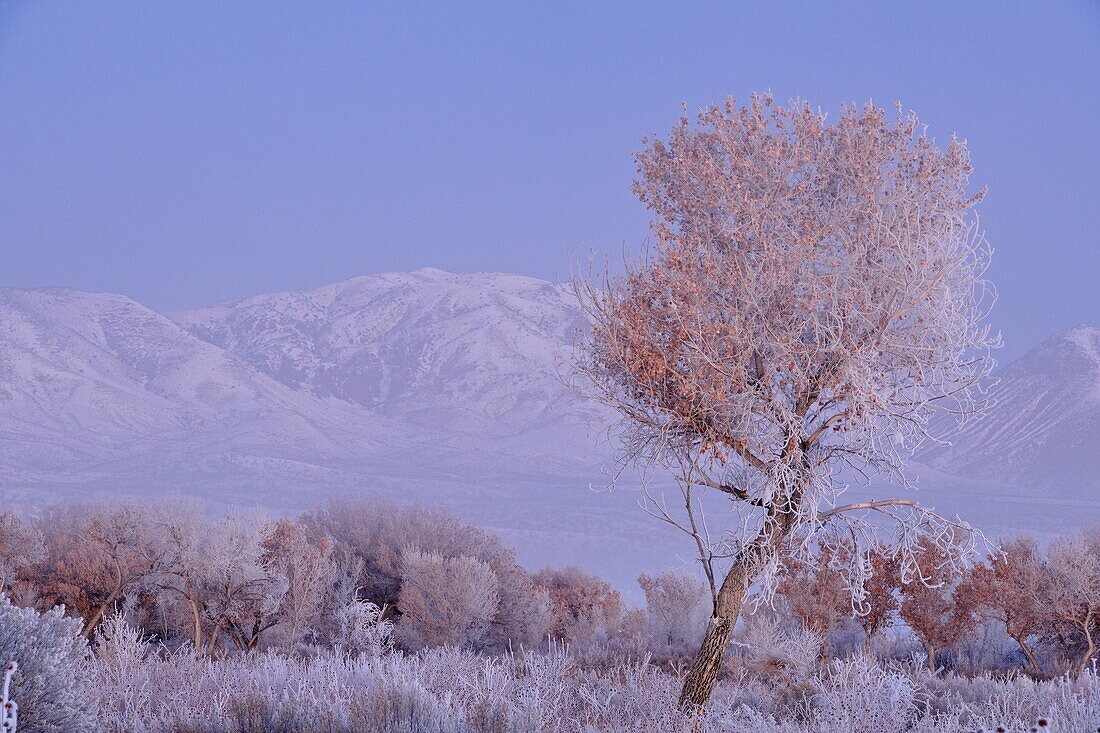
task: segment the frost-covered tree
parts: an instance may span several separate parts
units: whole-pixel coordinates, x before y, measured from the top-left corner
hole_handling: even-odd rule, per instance
[[[917,577],[901,587],[900,616],[924,645],[929,673],[935,674],[937,653],[954,645],[974,630],[974,598],[966,593],[956,593],[962,574],[952,560],[952,551],[928,539],[921,539],[917,554]]]
[[[522,644],[534,643],[545,635],[550,603],[545,593],[534,586],[530,574],[517,563],[514,552],[496,536],[463,522],[443,510],[398,505],[382,499],[368,497],[335,501],[329,508],[309,513],[301,521],[315,535],[332,537],[338,552],[360,561],[360,576],[355,580],[356,600],[369,600],[383,607],[397,607],[402,593],[403,554],[409,546],[445,558],[470,557],[487,564],[497,578],[499,599],[497,614],[480,644],[487,650],[500,651]],[[349,600],[341,596],[333,608],[340,608]]]
[[[832,633],[838,629],[850,618],[852,609],[852,596],[847,586],[843,571],[843,564],[847,559],[846,554],[851,551],[845,544],[837,548],[828,546],[822,547],[811,562],[795,558],[788,559],[784,563],[777,590],[785,599],[789,608],[804,628],[814,634],[821,642],[819,661],[823,665],[830,654],[829,640]]]
[[[650,257],[603,281],[575,283],[593,328],[577,345],[580,388],[621,414],[623,460],[672,469],[680,483],[684,513],[675,513],[657,496],[649,509],[691,536],[711,585],[714,612],[698,655],[685,680],[681,702],[688,708],[707,702],[748,589],[756,584],[769,597],[784,546],[804,556],[820,533],[846,523],[845,534],[872,535],[886,524],[897,528],[904,574],[912,575],[916,538],[931,537],[947,548],[968,528],[923,511],[908,497],[840,504],[844,467],[903,479],[904,457],[925,438],[936,414],[970,415],[981,407],[980,383],[993,364],[987,353],[997,343],[982,324],[991,298],[983,277],[989,253],[971,211],[982,196],[967,192],[971,162],[964,142],[954,139],[938,147],[912,113],[890,117],[873,105],[844,108],[835,123],[803,101],[785,107],[757,96],[744,108],[731,102],[702,110],[693,126],[685,115],[666,140],[655,139],[638,155],[635,191],[652,213],[656,248]],[[723,521],[700,513],[704,492],[723,501]],[[851,584],[858,594],[864,562],[855,553]],[[881,523],[859,521],[867,512],[879,513]]]
[[[16,579],[20,571],[44,559],[45,549],[41,535],[34,527],[12,512],[0,513],[0,592],[4,592]]]
[[[710,598],[705,583],[695,577],[684,573],[665,572],[655,576],[640,574],[638,581],[646,600],[646,629],[649,639],[650,651],[659,657],[681,657],[691,653],[698,645],[707,618],[710,614]]]
[[[397,640],[406,648],[412,650],[447,645],[476,650],[489,630],[491,622],[497,614],[500,600],[498,579],[489,566],[481,560],[466,556],[451,558],[409,547],[403,554],[402,587],[398,606],[402,616],[394,629]]]
[[[277,612],[286,588],[285,579],[263,566],[262,525],[257,519],[230,515],[215,523],[205,522],[196,506],[176,505],[160,507],[158,519],[160,566],[150,579],[150,585],[157,594],[158,601],[169,610],[180,607],[188,620],[192,645],[196,655],[213,652],[225,633],[238,649],[254,648],[260,634],[277,622]]]
[[[957,592],[967,598],[978,614],[998,621],[1021,649],[1032,672],[1038,674],[1042,669],[1029,639],[1042,633],[1050,614],[1043,601],[1044,584],[1047,580],[1047,573],[1034,538],[1022,537],[1002,543],[999,551],[993,553],[985,562],[977,564],[969,571]]]
[[[96,604],[86,619],[82,631],[84,637],[90,636],[107,613],[131,591],[138,588],[159,568],[161,547],[156,541],[152,512],[149,508],[128,504],[101,508],[93,512],[85,530],[87,554],[84,558],[84,562],[96,562],[101,566],[102,590]]]
[[[535,583],[548,593],[551,606],[549,632],[552,636],[568,643],[572,643],[589,636],[602,627],[613,627],[617,625],[623,611],[621,595],[604,580],[573,566],[558,569],[546,568],[535,575]]]
[[[290,645],[296,644],[305,632],[313,628],[321,611],[325,596],[335,581],[337,565],[333,555],[333,543],[330,537],[311,537],[301,524],[288,519],[282,519],[266,528],[261,544],[263,552],[260,561],[270,574],[283,579],[285,589],[278,612],[279,621],[284,628],[286,640]]]
[[[863,585],[863,596],[856,610],[856,620],[864,631],[866,650],[870,653],[875,638],[893,624],[895,613],[899,607],[898,593],[901,583],[898,557],[888,548],[878,544],[867,549],[866,558],[868,573]]]
[[[1080,651],[1072,669],[1075,676],[1082,675],[1100,649],[1100,533],[1094,531],[1073,537],[1059,539],[1049,549],[1042,603],[1051,616],[1070,630]]]
[[[265,564],[264,527],[257,518],[229,515],[207,529],[207,537],[205,617],[212,626],[206,651],[212,651],[225,633],[239,651],[255,649],[263,633],[280,623],[288,577]]]

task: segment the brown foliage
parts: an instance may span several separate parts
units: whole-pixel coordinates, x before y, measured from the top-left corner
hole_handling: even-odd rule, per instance
[[[864,584],[864,597],[859,605],[856,619],[864,631],[868,649],[879,634],[890,627],[893,622],[894,613],[899,607],[898,592],[901,586],[900,563],[895,552],[881,545],[876,545],[868,550],[867,556],[871,574]]]
[[[902,586],[900,615],[922,642],[926,651],[929,672],[936,672],[936,654],[952,646],[973,630],[975,617],[974,598],[968,594],[955,593],[960,577],[957,567],[951,562],[949,553],[935,543],[923,540],[917,555],[919,576]]]
[[[829,652],[828,642],[830,633],[841,627],[852,614],[852,598],[841,567],[848,559],[836,555],[851,552],[845,548],[835,548],[826,546],[821,548],[812,562],[794,558],[787,560],[776,591],[786,599],[789,608],[799,620],[804,628],[810,631],[820,639],[822,643],[819,661],[824,662]]]
[[[1020,647],[1033,673],[1040,673],[1040,666],[1028,638],[1042,632],[1049,616],[1042,603],[1042,595],[1045,572],[1035,539],[1025,537],[1004,542],[999,550],[984,562],[976,565],[967,573],[955,594],[979,614],[996,620],[1003,624],[1008,634]]]
[[[556,638],[569,642],[574,642],[589,635],[601,625],[616,625],[622,613],[621,595],[604,580],[575,567],[568,567],[560,569],[547,568],[534,575],[535,584],[548,592],[551,606],[549,633]]]

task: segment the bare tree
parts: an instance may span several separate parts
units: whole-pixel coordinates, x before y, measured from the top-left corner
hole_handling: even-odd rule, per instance
[[[333,556],[333,541],[328,537],[311,538],[301,524],[288,519],[283,519],[266,528],[261,545],[264,552],[259,562],[271,573],[282,578],[286,587],[279,613],[280,620],[286,628],[286,641],[291,645],[297,644],[304,632],[312,627],[321,609],[326,594],[336,580],[337,566]]]
[[[697,578],[683,573],[664,572],[656,576],[641,574],[637,580],[646,598],[646,618],[651,652],[659,658],[675,658],[688,654],[698,645],[705,622],[710,612],[710,598],[705,584]]]
[[[16,579],[20,571],[29,566],[42,561],[45,557],[45,549],[41,534],[19,516],[10,512],[0,513],[0,593],[4,592]]]
[[[904,574],[913,575],[915,540],[925,535],[950,548],[970,527],[943,519],[904,498],[839,504],[842,467],[904,480],[904,457],[926,437],[937,412],[967,416],[981,408],[980,384],[993,364],[988,351],[997,344],[982,323],[992,295],[983,277],[989,251],[969,211],[982,196],[967,193],[970,162],[964,142],[953,139],[942,149],[926,136],[915,115],[898,113],[896,121],[874,106],[844,109],[834,125],[803,101],[786,108],[756,96],[746,108],[728,103],[702,110],[694,127],[684,115],[667,140],[654,139],[639,156],[635,191],[654,214],[655,252],[622,275],[575,282],[593,327],[577,344],[578,387],[621,414],[623,461],[674,470],[682,495],[683,515],[654,496],[648,509],[691,535],[711,586],[714,612],[697,657],[685,681],[680,702],[686,709],[708,701],[747,590],[758,584],[766,601],[774,589],[780,550],[787,544],[803,556],[824,528],[867,539],[888,524],[897,529]],[[722,528],[701,511],[704,492],[727,501]],[[866,564],[856,552],[851,575],[857,596]],[[880,514],[884,523],[863,521],[867,512]]]
[[[556,638],[569,643],[574,643],[592,634],[601,627],[616,626],[622,616],[623,606],[620,594],[607,581],[573,566],[558,569],[546,568],[535,575],[535,583],[548,593],[551,606],[549,633]]]
[[[1075,676],[1082,675],[1100,648],[1097,628],[1100,623],[1100,537],[1094,532],[1086,535],[1060,539],[1051,546],[1048,555],[1048,572],[1043,601],[1048,611],[1058,620],[1071,629],[1079,642],[1080,652],[1073,669]]]
[[[177,603],[183,606],[191,628],[191,641],[196,655],[209,654],[215,649],[224,631],[239,648],[249,648],[255,645],[258,635],[275,623],[274,615],[285,591],[285,580],[268,571],[261,562],[262,553],[260,523],[256,520],[229,515],[216,523],[205,523],[197,507],[186,505],[160,507],[157,522],[161,562],[158,571],[151,575],[149,583],[156,590],[160,603]]]
[[[155,541],[150,509],[129,504],[97,510],[91,517],[86,530],[88,540],[100,556],[100,561],[108,568],[106,592],[94,610],[87,618],[81,633],[85,638],[92,634],[107,612],[131,590],[140,586],[147,577],[158,569],[160,561],[160,549]]]
[[[212,625],[207,648],[208,653],[213,652],[224,631],[240,651],[255,649],[262,633],[280,623],[283,599],[287,589],[287,577],[276,568],[265,566],[263,541],[266,529],[258,518],[230,514],[214,525],[207,527],[207,550],[205,615]]]

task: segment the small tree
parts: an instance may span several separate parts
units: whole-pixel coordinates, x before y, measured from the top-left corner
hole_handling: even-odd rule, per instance
[[[1050,612],[1044,608],[1043,595],[1046,571],[1041,560],[1035,540],[1028,536],[1003,543],[999,552],[994,553],[986,562],[974,565],[956,592],[981,615],[996,620],[1005,627],[1007,633],[1020,647],[1032,672],[1038,674],[1041,668],[1028,638],[1042,633]]]
[[[894,552],[881,545],[877,545],[868,549],[867,558],[869,574],[863,585],[864,594],[861,602],[857,608],[856,619],[864,631],[867,651],[871,651],[874,639],[892,625],[895,611],[899,608],[898,592],[901,585],[898,559]]]
[[[395,635],[405,648],[415,651],[425,647],[448,645],[471,649],[476,647],[489,631],[490,623],[497,613],[499,602],[499,582],[489,566],[478,559],[465,556],[446,558],[436,553],[428,553],[409,547],[404,553],[401,595],[399,601],[400,619],[395,629]]]
[[[535,583],[548,593],[551,605],[549,634],[568,643],[573,643],[590,635],[602,627],[615,627],[618,623],[623,612],[621,595],[604,580],[573,566],[558,569],[546,568],[535,575]]]
[[[89,554],[95,555],[107,571],[101,574],[104,579],[104,592],[86,620],[81,633],[86,637],[91,635],[111,608],[132,590],[139,587],[159,568],[161,547],[155,540],[152,513],[148,508],[127,504],[96,510],[92,515],[86,528]]]
[[[23,569],[45,559],[45,550],[41,535],[19,516],[11,512],[0,513],[0,593],[6,591]]]
[[[259,561],[271,574],[282,579],[285,587],[277,617],[285,628],[286,642],[292,646],[297,643],[305,632],[313,627],[320,613],[325,596],[335,581],[337,570],[332,539],[325,536],[313,539],[300,523],[287,519],[282,519],[266,528],[261,545],[263,553]]]
[[[1067,627],[1076,638],[1081,652],[1074,663],[1073,672],[1076,677],[1082,675],[1100,648],[1097,628],[1100,623],[1100,536],[1092,533],[1088,535],[1060,539],[1051,546],[1048,555],[1048,574],[1044,584],[1043,603],[1053,617]]]
[[[848,588],[842,563],[846,560],[847,549],[842,546],[838,548],[827,546],[821,548],[815,559],[811,562],[795,558],[784,563],[777,590],[786,600],[790,609],[805,628],[821,640],[819,663],[824,664],[830,654],[829,641],[830,634],[838,629],[850,618],[852,609],[852,595]]]
[[[650,651],[660,657],[668,658],[681,657],[693,650],[699,643],[701,631],[710,612],[710,598],[705,584],[697,578],[683,573],[664,572],[656,576],[641,574],[637,580],[646,598],[646,624],[650,642]]]
[[[639,156],[635,191],[652,212],[657,245],[651,258],[599,283],[575,283],[593,327],[578,343],[576,366],[584,381],[579,387],[621,414],[623,460],[671,468],[681,489],[685,514],[676,517],[655,497],[649,511],[691,535],[710,583],[714,611],[698,655],[684,682],[681,706],[703,705],[710,695],[749,586],[773,592],[782,549],[805,555],[817,534],[839,523],[858,523],[858,512],[880,512],[900,528],[902,564],[912,570],[914,541],[925,535],[950,548],[967,526],[944,521],[905,498],[838,505],[842,467],[903,478],[904,456],[925,438],[937,404],[960,416],[979,408],[977,388],[993,364],[987,353],[996,343],[985,327],[987,248],[969,213],[981,196],[967,193],[970,165],[965,143],[953,139],[941,150],[910,113],[889,121],[883,109],[845,107],[835,125],[803,101],[786,108],[758,96],[745,108],[731,102],[701,111],[694,128],[685,115],[666,141],[654,139]],[[703,491],[724,499],[729,520],[723,533],[700,515]],[[857,588],[862,561],[852,562]]]
[[[902,586],[900,615],[921,641],[925,649],[929,673],[936,674],[936,654],[954,645],[974,628],[974,610],[969,595],[955,593],[961,576],[959,570],[952,559],[950,550],[928,540],[922,540],[916,557],[918,576]]]

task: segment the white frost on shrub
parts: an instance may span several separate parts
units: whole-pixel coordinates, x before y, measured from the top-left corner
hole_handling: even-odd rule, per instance
[[[41,614],[33,609],[14,607],[6,597],[0,594],[0,660],[15,660],[19,666],[12,679],[11,695],[19,704],[19,733],[78,733],[97,730],[95,701],[86,683],[88,672],[86,667],[87,643],[80,635],[82,620],[64,617],[64,609],[59,607]]]

